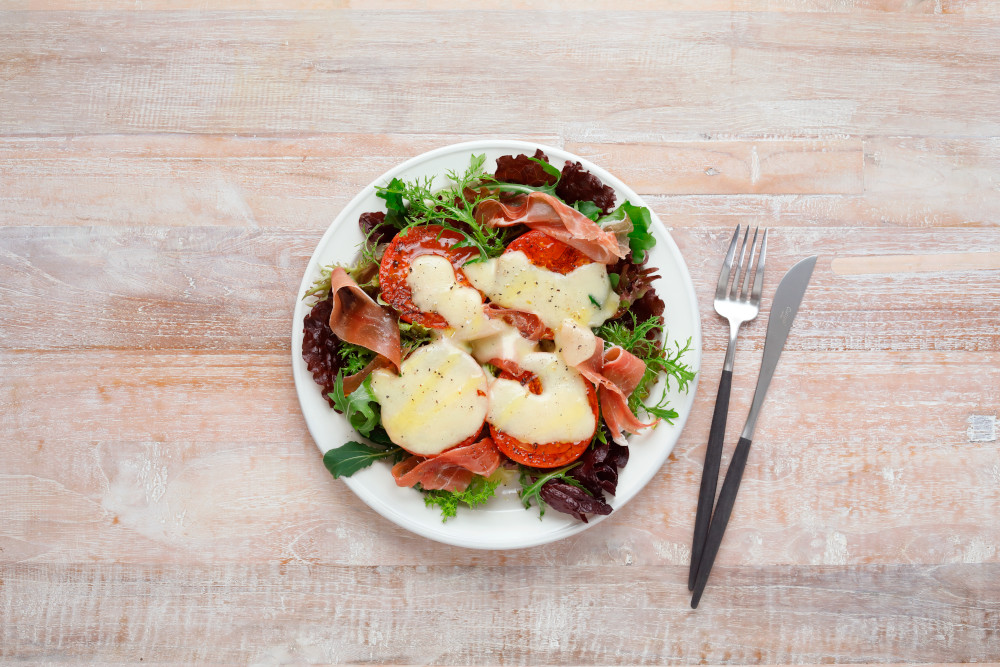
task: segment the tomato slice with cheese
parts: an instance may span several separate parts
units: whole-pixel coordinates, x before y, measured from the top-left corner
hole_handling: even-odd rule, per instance
[[[527,355],[522,361],[529,369],[524,369],[509,361],[502,365],[503,370],[490,387],[491,406],[487,418],[494,443],[500,451],[513,461],[535,468],[553,468],[563,466],[579,458],[589,446],[597,425],[599,410],[596,390],[593,385],[549,353],[540,352]],[[557,433],[575,434],[576,438],[550,442],[547,438]]]
[[[511,242],[505,249],[505,253],[522,251],[535,266],[542,268],[564,275],[568,274],[579,267],[592,263],[591,259],[578,250],[540,231],[529,231]]]
[[[443,316],[434,312],[425,312],[414,303],[412,289],[407,279],[411,272],[413,263],[417,258],[426,255],[435,255],[447,259],[455,269],[455,279],[461,286],[472,287],[459,268],[470,259],[478,256],[478,250],[470,247],[454,247],[465,238],[460,234],[437,225],[415,226],[398,234],[387,247],[380,265],[379,276],[382,298],[400,313],[402,320],[437,329],[445,329],[450,325]]]

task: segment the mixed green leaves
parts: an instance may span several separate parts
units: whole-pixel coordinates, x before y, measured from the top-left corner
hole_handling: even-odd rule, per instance
[[[391,442],[381,424],[380,407],[371,389],[371,376],[365,379],[361,386],[350,394],[345,396],[343,386],[344,372],[342,368],[335,379],[334,390],[329,395],[336,409],[342,413],[356,431],[372,441],[375,445],[366,444],[351,440],[342,446],[328,451],[324,456],[324,464],[335,478],[347,477],[379,460],[386,458],[400,459],[406,452]]]
[[[331,275],[333,271],[338,265],[336,264],[330,264],[320,268],[320,275],[303,295],[303,300],[314,297],[320,300],[326,299],[330,292],[331,286]]]
[[[656,240],[650,229],[652,222],[651,214],[648,208],[634,205],[630,201],[625,201],[609,215],[596,219],[597,223],[601,224],[628,219],[632,224],[632,231],[628,233],[629,245],[631,250],[634,263],[639,264],[645,260],[646,252],[655,246]]]
[[[630,312],[631,326],[621,320],[607,323],[597,329],[596,333],[610,345],[618,345],[642,360],[646,368],[639,384],[629,397],[628,402],[630,408],[635,414],[640,409],[671,423],[679,414],[668,406],[667,394],[671,387],[671,381],[675,382],[679,391],[686,392],[696,373],[681,359],[690,348],[691,338],[683,347],[677,342],[674,349],[665,348],[661,340],[663,331],[661,317],[651,317],[640,323]],[[660,399],[654,405],[648,406],[643,403],[662,372],[664,376],[664,388]]]
[[[367,377],[358,389],[348,395],[344,394],[343,384],[344,372],[340,371],[335,381],[334,391],[330,393],[330,397],[336,409],[342,412],[354,429],[364,436],[370,437],[375,428],[380,426],[380,407],[371,389],[371,376]]]
[[[357,373],[364,369],[368,364],[374,360],[376,356],[375,352],[364,347],[344,341],[340,341],[336,352],[342,361],[342,366],[344,374],[349,375]]]
[[[625,201],[619,208],[623,210],[633,225],[633,230],[628,234],[629,242],[635,263],[640,263],[644,261],[646,252],[654,247],[657,242],[650,231],[651,223],[651,214],[648,208],[633,205],[629,201]]]
[[[497,488],[503,480],[502,474],[498,471],[489,477],[474,475],[468,487],[463,491],[424,490],[424,502],[427,507],[438,507],[442,514],[442,521],[455,517],[460,502],[471,508],[483,505],[494,496]]]
[[[479,203],[494,196],[483,184],[493,179],[484,171],[485,155],[473,155],[467,170],[461,174],[451,171],[447,172],[447,178],[452,184],[442,189],[435,189],[433,176],[406,182],[394,177],[387,185],[376,188],[376,195],[383,200],[394,219],[404,221],[403,232],[409,227],[420,225],[434,224],[458,233],[465,238],[454,247],[472,247],[478,251],[478,257],[470,261],[480,261],[498,256],[503,252],[508,241],[506,229],[482,225],[477,221],[474,212]]]
[[[343,268],[348,275],[365,291],[377,291],[379,286],[378,271],[378,262],[372,257],[365,253],[372,252],[367,243],[363,241],[361,249],[361,257],[354,265],[345,265],[333,263],[320,268],[320,275],[303,295],[303,300],[313,297],[320,301],[326,299],[330,294],[332,272],[337,268]]]
[[[520,468],[519,481],[522,487],[518,494],[525,508],[530,508],[534,502],[539,508],[539,519],[544,515],[546,505],[542,498],[542,490],[546,483],[555,480],[560,481],[583,490],[590,494],[579,481],[566,474],[583,463],[578,461],[555,470],[543,473],[521,466]]]
[[[433,337],[433,329],[424,326],[416,323],[410,323],[400,320],[398,324],[401,338],[401,345],[405,354],[419,347],[432,341]]]

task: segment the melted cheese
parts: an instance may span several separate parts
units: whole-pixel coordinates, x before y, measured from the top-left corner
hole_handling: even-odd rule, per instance
[[[429,254],[420,256],[413,261],[406,280],[411,290],[411,297],[414,304],[423,311],[437,313],[445,319],[453,330],[450,332],[455,338],[467,340],[489,335],[499,330],[496,322],[488,318],[484,313],[482,296],[477,289],[461,285],[457,282],[452,264],[444,257]]]
[[[591,330],[568,319],[563,322],[560,328],[555,331],[554,338],[556,350],[568,365],[575,367],[586,361],[594,354],[597,344],[597,338]]]
[[[505,359],[514,361],[519,364],[525,355],[538,351],[539,347],[537,343],[524,338],[516,327],[500,322],[501,332],[471,342],[471,354],[479,362],[486,363],[493,359]]]
[[[488,406],[486,374],[473,358],[443,338],[416,350],[403,362],[400,376],[382,369],[372,373],[372,390],[381,407],[382,423],[391,440],[411,453],[426,456],[437,454],[477,434],[482,427]]]
[[[471,283],[494,302],[505,307],[537,314],[545,325],[555,332],[566,318],[586,327],[597,327],[613,315],[619,305],[619,298],[612,289],[605,264],[591,263],[577,268],[568,274],[564,275],[533,265],[522,251],[505,253],[497,258],[463,267],[463,272]]]
[[[592,437],[596,427],[596,422],[590,403],[586,380],[575,370],[569,367],[555,353],[533,352],[522,356],[519,362],[520,366],[538,376],[542,385],[542,393],[537,396],[516,380],[495,379],[490,386],[490,399],[487,420],[498,429],[526,443],[541,444],[563,442],[578,442]]]

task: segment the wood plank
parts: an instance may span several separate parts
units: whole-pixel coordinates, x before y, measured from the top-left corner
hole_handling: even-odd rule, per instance
[[[641,494],[609,519],[568,541],[524,551],[488,553],[451,548],[412,535],[376,515],[325,472],[299,411],[285,354],[227,355],[97,351],[93,352],[0,354],[0,442],[19,443],[6,449],[0,491],[0,561],[227,562],[303,561],[319,565],[520,564],[543,562],[576,565],[629,562],[639,565],[680,565],[687,562],[696,498],[722,354],[708,354],[695,408],[669,463]],[[970,433],[972,418],[995,419],[1000,399],[1000,356],[996,353],[784,353],[758,428],[739,500],[719,565],[1000,562],[1000,529],[993,517],[1000,498],[1000,456],[995,433]],[[748,410],[759,359],[740,351],[734,383],[726,461]]]
[[[70,349],[85,348],[271,351],[288,349],[294,298],[307,259],[321,235],[322,225],[310,230],[209,227],[7,227],[0,230],[0,349]],[[870,350],[957,350],[990,351],[1000,348],[1000,296],[994,288],[993,271],[968,269],[929,274],[839,275],[830,268],[833,258],[911,254],[914,247],[929,255],[969,251],[1000,252],[1000,228],[904,229],[784,228],[771,236],[766,290],[772,290],[781,274],[797,260],[817,252],[821,257],[788,349],[825,351]],[[729,338],[712,310],[711,297],[732,228],[708,226],[673,230],[698,290],[707,351],[724,349]],[[762,313],[744,332],[747,349],[760,350],[771,301],[765,296]],[[669,225],[671,217],[657,205]]]
[[[863,190],[853,190],[858,167],[849,151],[836,154],[827,164],[824,152],[792,152],[789,158],[798,170],[785,170],[778,185],[790,193],[779,196],[754,196],[751,184],[735,179],[720,181],[727,169],[748,174],[752,160],[722,155],[723,162],[716,158],[716,147],[729,145],[725,140],[697,142],[660,142],[641,146],[567,143],[567,148],[577,151],[620,176],[651,201],[669,226],[699,227],[718,224],[734,226],[748,218],[770,226],[887,227],[995,226],[1000,220],[1000,190],[994,185],[1000,177],[1000,142],[994,139],[956,138],[864,138]],[[773,142],[738,141],[732,151],[745,156],[756,145],[829,148],[852,146],[852,141],[813,142],[777,140]],[[815,193],[840,189],[848,193],[842,196],[792,193],[802,187]],[[833,173],[810,174],[811,165],[835,167]]]
[[[996,117],[999,22],[930,15],[872,14],[860,22],[850,15],[690,13],[539,13],[527,22],[519,11],[463,15],[464,30],[432,40],[420,39],[438,27],[443,15],[430,12],[338,12],[320,14],[262,13],[14,13],[1,17],[9,36],[0,46],[0,103],[8,110],[0,119],[0,135],[163,132],[238,133],[337,132],[385,133],[390,131],[476,133],[499,127],[507,134],[559,133],[568,139],[591,142],[693,139],[721,134],[749,136],[896,134],[999,135],[1000,121]],[[518,90],[520,95],[497,95],[497,90]],[[573,71],[575,86],[561,85]]]
[[[816,0],[671,0],[669,11],[693,11],[808,12],[864,14],[868,12],[892,12],[922,14],[955,14],[965,16],[999,16],[995,5],[987,0],[937,0],[931,3],[914,0],[839,0],[835,2]],[[173,10],[286,11],[309,11],[329,8],[327,3],[296,0],[144,0],[140,3],[126,0],[5,0],[3,7],[9,10],[80,10],[149,11]],[[563,10],[588,11],[663,11],[666,4],[653,0],[628,0],[621,2],[606,0],[551,0],[542,7],[530,0],[493,0],[476,3],[479,11],[516,10],[521,12]],[[337,3],[337,7],[368,10],[441,10],[454,9],[454,4],[440,0],[345,0]]]
[[[421,152],[450,143],[477,138],[473,135],[383,136],[340,134],[302,137],[244,137],[168,135],[0,138],[0,169],[5,181],[0,196],[0,225],[134,225],[189,226],[194,224],[308,227],[324,227],[357,191],[385,170]],[[994,139],[864,138],[864,164],[855,160],[856,140],[714,140],[639,144],[570,144],[566,147],[594,160],[644,195],[671,226],[734,225],[748,217],[768,226],[905,227],[992,226],[999,222],[1000,192],[993,184],[1000,176],[1000,143]],[[560,137],[536,135],[522,138],[544,144],[562,145]],[[800,194],[765,196],[752,193],[762,189]],[[755,149],[758,156],[758,181],[750,178]]]
[[[337,568],[272,564],[216,564],[200,566],[58,565],[36,564],[0,568],[1,655],[32,660],[207,662],[292,662],[432,664],[517,663],[528,661],[541,664],[734,662],[785,663],[994,660],[1000,657],[996,635],[1000,617],[1000,565],[798,568],[770,567],[717,570],[702,607],[689,610],[684,568],[602,566],[571,568],[544,565],[491,568],[419,567]]]
[[[671,142],[652,144],[592,144],[569,142],[565,148],[609,169],[638,193],[675,194],[855,194],[863,191],[863,142],[856,140],[804,140]]]
[[[169,226],[216,225],[313,228],[324,229],[351,199],[381,173],[421,153],[453,143],[485,138],[473,135],[386,136],[335,134],[298,137],[240,137],[184,135],[49,137],[0,139],[0,169],[5,183],[0,192],[0,225],[154,225]],[[531,135],[521,138],[546,145],[561,144],[559,137]]]

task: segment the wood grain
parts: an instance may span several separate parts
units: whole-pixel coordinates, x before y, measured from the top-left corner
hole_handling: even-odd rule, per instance
[[[0,194],[0,223],[11,225],[219,225],[265,227],[287,226],[324,228],[357,191],[390,167],[427,150],[483,135],[382,135],[328,134],[297,137],[238,137],[189,135],[0,137],[0,170],[5,182]],[[558,136],[530,135],[516,138],[568,148],[606,168],[656,203],[658,212],[671,227],[733,226],[747,218],[772,226],[895,227],[990,227],[999,223],[1000,195],[995,176],[1000,167],[1000,143],[996,140],[867,137],[863,140],[715,140],[606,144],[565,143]],[[758,162],[756,182],[751,178],[754,152]]]
[[[0,332],[0,347],[7,349],[71,349],[80,347],[242,351],[288,349],[295,295],[307,260],[326,225],[324,221],[314,229],[221,227],[6,227],[0,231],[0,309],[7,324]],[[887,277],[868,275],[837,275],[830,267],[835,256],[906,254],[915,246],[930,252],[1000,251],[1000,228],[895,230],[793,227],[773,236],[765,285],[775,285],[779,276],[807,252],[822,256],[805,302],[809,315],[802,318],[787,348],[802,350],[995,350],[1000,336],[995,324],[1000,312],[1000,297],[995,288],[994,271],[973,269],[945,271],[929,277],[895,272]],[[685,256],[696,285],[704,322],[715,321],[710,301],[723,252],[733,228],[675,229],[673,236]],[[724,349],[728,339],[724,326],[704,326],[705,349]],[[760,350],[766,317],[749,324],[751,349]],[[670,212],[655,206],[669,225]],[[919,293],[910,289],[916,280],[922,282]],[[913,337],[913,327],[919,326],[924,335]],[[60,333],[53,336],[47,327],[54,324]]]
[[[408,133],[477,133],[503,127],[505,134],[556,133],[578,142],[647,141],[653,138],[689,139],[726,133],[762,137],[776,135],[999,135],[1000,127],[992,102],[999,68],[1000,23],[984,18],[969,22],[906,14],[873,14],[861,23],[849,15],[688,13],[542,13],[525,22],[522,12],[467,13],[460,32],[434,30],[449,12],[342,12],[318,14],[199,14],[195,24],[187,14],[49,12],[0,16],[9,36],[0,46],[0,105],[8,110],[0,119],[0,135],[171,132],[268,134],[306,132],[386,133],[404,127]],[[563,82],[570,72],[574,81],[553,98],[549,86]],[[511,49],[512,33],[524,47]],[[422,37],[439,35],[429,46]],[[489,86],[467,83],[489,79]]]
[[[13,662],[524,664],[900,663],[1000,661],[1000,271],[1000,3],[983,0],[742,0],[487,2],[474,9],[431,0],[318,3],[305,0],[0,0],[0,661]],[[574,538],[530,549],[486,552],[444,546],[407,532],[376,514],[326,472],[301,416],[290,372],[291,316],[305,263],[331,220],[360,188],[402,160],[443,144],[497,136],[568,148],[597,162],[633,186],[665,222],[688,263],[700,304],[704,338],[703,370],[693,412],[668,462],[629,504]],[[727,331],[710,304],[723,250],[737,222],[772,229],[763,309],[739,338],[724,466],[751,401],[774,287],[783,270],[810,253],[820,259],[762,413],[739,499],[703,603],[690,611],[685,584],[696,496]]]
[[[671,11],[776,12],[808,12],[861,14],[875,12],[973,16],[998,16],[995,5],[987,0],[938,0],[931,2],[916,0],[838,0],[831,2],[816,0],[672,0],[669,4],[652,0],[627,0],[623,2],[611,2],[607,0],[551,0],[542,5],[530,0],[493,0],[476,3],[480,11],[515,10],[522,12],[561,10],[588,11],[661,11],[667,8]],[[137,3],[133,0],[96,0],[92,2],[81,0],[6,0],[0,6],[10,10],[107,10],[130,11],[191,10],[268,11],[314,11],[334,7],[367,10],[446,10],[455,8],[454,4],[438,0],[339,0],[335,2],[292,0],[143,0]]]
[[[696,494],[718,376],[706,371],[691,420],[663,472],[623,510],[578,538],[540,549],[491,555],[442,547],[395,528],[366,509],[347,488],[327,475],[299,412],[285,354],[193,354],[104,351],[76,353],[6,353],[0,356],[2,375],[0,441],[22,444],[8,453],[0,483],[0,507],[60,507],[58,515],[38,514],[36,509],[8,516],[0,538],[7,560],[74,562],[88,554],[118,562],[187,561],[194,553],[217,560],[254,562],[288,558],[334,564],[529,563],[540,557],[567,564],[616,562],[624,557],[638,564],[683,564],[688,556]],[[720,565],[969,562],[1000,562],[1000,528],[993,519],[1000,499],[1000,455],[996,439],[973,441],[968,432],[971,417],[991,413],[1000,401],[1000,359],[996,354],[938,353],[785,353],[759,424],[741,495],[719,561]],[[757,359],[741,351],[737,360],[726,454],[728,458],[750,403]],[[706,356],[705,369],[721,367],[721,352]],[[920,407],[935,405],[931,418]]]
[[[296,662],[429,664],[510,663],[529,653],[545,664],[614,663],[643,664],[707,662],[799,663],[854,659],[877,661],[991,659],[1000,621],[1000,566],[971,564],[929,567],[818,568],[806,571],[777,567],[719,569],[704,609],[688,610],[683,568],[510,566],[497,568],[426,567],[326,568],[301,564],[168,566],[77,565],[18,565],[1,568],[0,611],[17,623],[2,623],[3,646],[23,646],[25,658],[39,660],[61,657],[138,662],[140,658],[192,662]],[[416,626],[435,642],[412,641]],[[483,607],[492,609],[488,618],[469,617]],[[831,630],[831,609],[837,609],[837,630]],[[222,605],[231,610],[223,617],[211,612]],[[559,592],[543,598],[534,593],[539,589]]]

